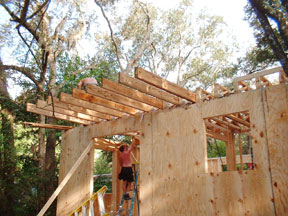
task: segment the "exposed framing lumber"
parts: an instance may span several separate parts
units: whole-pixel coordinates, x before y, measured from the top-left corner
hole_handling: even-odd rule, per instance
[[[272,68],[270,69],[264,70],[250,74],[245,76],[239,77],[234,79],[233,82],[234,83],[245,80],[249,80],[254,78],[267,75],[272,74],[274,73],[283,71],[283,69],[280,65],[279,67]]]
[[[141,111],[115,102],[107,100],[97,96],[89,94],[84,91],[77,89],[74,88],[73,91],[73,97],[84,100],[90,102],[98,104],[106,107],[109,108],[122,112],[132,115],[135,115]]]
[[[219,129],[220,131],[225,133],[226,132],[230,132],[230,130],[226,127],[224,127],[220,125],[218,125],[209,121],[210,120],[206,119],[204,121],[206,126],[210,126],[210,127]]]
[[[97,150],[98,149],[106,151],[110,151],[112,152],[116,150],[117,149],[117,145],[119,145],[119,142],[117,142],[105,139],[99,138],[94,138],[94,142],[95,142],[94,146]]]
[[[134,89],[126,87],[126,86],[116,83],[107,79],[103,78],[102,81],[102,87],[108,90],[113,91],[122,95],[136,100],[150,105],[157,108],[162,109],[165,107],[165,102],[159,99],[143,93]]]
[[[231,129],[239,130],[240,132],[241,128],[233,124],[226,121],[224,121],[216,117],[212,117],[214,118],[209,118],[215,121],[220,124],[222,124],[226,126]]]
[[[104,114],[109,115],[116,117],[122,117],[126,115],[125,113],[112,109],[96,104],[90,102],[77,98],[73,97],[73,96],[62,92],[60,95],[60,101],[62,102],[69,103],[74,105],[79,106],[96,111]]]
[[[151,95],[157,98],[167,102],[171,103],[175,105],[182,105],[184,102],[184,100],[172,94],[171,94],[153,86],[142,81],[131,77],[123,73],[119,73],[119,82],[122,84],[138,90],[149,95]]]
[[[45,124],[30,122],[23,122],[24,125],[28,125],[33,127],[46,128],[51,129],[66,130],[72,129],[75,127],[71,126],[55,125],[49,124]]]
[[[95,85],[86,85],[87,93],[98,96],[102,98],[116,102],[133,108],[147,112],[151,111],[154,108],[151,106],[146,104],[130,98],[126,97],[122,95],[103,88],[99,87]]]
[[[137,67],[135,69],[135,77],[148,83],[164,90],[168,92],[178,96],[187,100],[194,103],[196,102],[196,94],[174,83],[168,81],[156,75],[141,68]]]
[[[250,80],[254,78],[256,78],[260,79],[260,77],[262,77],[266,75],[269,75],[278,72],[282,73],[283,69],[281,66],[277,67],[266,70],[261,71],[244,76],[236,78],[233,80],[234,90],[236,92],[240,92],[238,91],[242,89],[239,89],[239,84],[243,86],[243,80]],[[245,89],[246,91],[245,87],[244,85],[244,91]]]
[[[89,144],[78,159],[70,170],[65,177],[61,182],[57,188],[49,199],[38,214],[37,216],[43,216],[52,203],[62,190],[71,177],[77,169],[87,154],[89,153],[93,146],[94,142],[95,141],[91,141]]]
[[[225,136],[220,133],[213,132],[212,130],[208,129],[206,129],[206,136],[209,137],[219,140],[226,141],[227,143],[228,139],[227,136]]]
[[[250,128],[250,122],[246,121],[248,120],[244,120],[241,118],[239,118],[232,114],[227,115],[225,116],[229,118],[232,120],[242,124]]]
[[[48,104],[46,101],[40,100],[38,99],[36,104],[37,108],[39,108],[50,111],[59,113],[64,114],[68,116],[76,117],[77,118],[86,120],[96,122],[96,123],[100,122],[100,119],[96,117],[87,115],[82,113],[78,113],[78,112],[65,109],[58,107],[53,106]]]
[[[75,123],[87,125],[92,124],[92,122],[90,121],[85,120],[70,116],[69,116],[55,112],[54,111],[54,115],[52,111],[50,111],[41,109],[36,107],[36,105],[29,103],[27,103],[26,106],[26,110],[29,112],[31,112],[42,115],[45,115],[49,117],[54,117],[59,119],[64,120],[70,121]]]
[[[110,115],[109,115],[102,113],[83,107],[67,103],[60,101],[61,100],[53,96],[53,102],[52,104],[52,100],[51,96],[48,96],[47,103],[50,105],[54,104],[54,107],[58,107],[69,110],[85,114],[91,116],[97,117],[100,119],[111,120],[114,118]]]

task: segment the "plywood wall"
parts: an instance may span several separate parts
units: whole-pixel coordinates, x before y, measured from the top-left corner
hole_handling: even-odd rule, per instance
[[[283,84],[272,88],[267,88],[266,92],[265,109],[265,114],[267,129],[267,133],[269,153],[269,157],[271,169],[272,182],[274,195],[275,206],[277,215],[288,215],[288,90],[287,85]]]
[[[287,167],[288,154],[287,136],[288,132],[287,117],[287,85],[272,87],[247,93],[233,95],[228,97],[194,105],[186,109],[180,108],[168,111],[151,113],[150,121],[145,124],[143,131],[147,131],[142,139],[141,152],[141,199],[141,215],[246,215],[277,215],[287,215],[287,190],[288,176]],[[204,118],[222,115],[249,110],[251,122],[251,133],[254,152],[255,170],[246,171],[241,174],[237,171],[218,173],[205,173],[206,147],[206,139],[204,131]]]
[[[89,153],[71,178],[61,192],[57,200],[57,216],[61,216],[68,215],[76,209],[77,207],[91,196],[93,191],[93,172],[94,152],[93,148],[90,153]],[[89,133],[89,128],[81,126],[72,130],[70,130],[62,135],[61,149],[62,148],[60,160],[59,183],[60,183],[80,156],[83,151],[88,145],[91,140]]]
[[[175,216],[198,215],[287,215],[288,203],[288,173],[287,169],[288,159],[288,118],[287,85],[283,85],[274,86],[252,92],[232,95],[226,98],[217,99],[207,102],[195,104],[187,108],[178,108],[170,110],[152,112],[142,116],[138,116],[102,123],[96,125],[78,128],[71,133],[64,134],[62,143],[65,154],[61,156],[61,160],[60,177],[64,174],[81,153],[88,141],[93,137],[102,137],[108,135],[125,133],[131,131],[140,131],[140,156],[141,160],[140,191],[140,198],[141,216],[156,215]],[[251,132],[254,155],[255,169],[243,172],[233,171],[218,173],[207,173],[206,137],[205,132],[204,118],[223,115],[243,111],[249,111],[251,124]],[[65,207],[70,206],[89,194],[90,180],[90,171],[93,160],[88,156],[86,165],[82,164],[78,174],[64,192],[59,195],[57,215],[64,215]]]

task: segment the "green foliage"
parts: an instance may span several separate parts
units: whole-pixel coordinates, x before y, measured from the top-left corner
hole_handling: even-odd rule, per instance
[[[110,152],[108,152],[96,150],[95,153],[94,171],[94,175],[107,174],[111,174],[112,172],[112,153]],[[112,191],[112,178],[102,177],[98,177],[98,178],[94,180],[94,192],[98,191],[99,189],[105,185],[108,187],[108,191],[106,192],[111,193]]]
[[[269,67],[274,65],[278,63],[279,61],[276,56],[269,43],[271,35],[267,37],[263,28],[258,20],[255,12],[251,6],[252,5],[248,2],[245,8],[246,19],[254,31],[254,36],[257,42],[257,46],[248,51],[245,57],[239,59],[239,69],[245,73],[249,73]],[[278,1],[258,1],[259,5],[264,5],[265,11],[262,11],[270,23],[270,25],[273,29],[275,35],[283,50],[287,55],[288,49],[288,42],[287,19],[282,19],[287,16],[287,7],[285,12],[284,6]],[[286,30],[286,35],[284,34]]]
[[[212,138],[208,138],[207,142],[208,144],[207,150],[208,156],[208,158],[223,157],[227,156],[226,155],[226,145],[224,141],[222,141],[215,139]]]
[[[75,88],[80,80],[86,77],[93,77],[97,80],[100,85],[103,78],[108,78],[112,80],[116,80],[117,76],[114,64],[112,62],[108,62],[104,60],[97,63],[96,64],[94,59],[83,60],[78,56],[70,57],[66,51],[59,60],[59,74],[57,77],[57,85],[64,83],[60,90],[61,92],[72,93],[72,88]]]

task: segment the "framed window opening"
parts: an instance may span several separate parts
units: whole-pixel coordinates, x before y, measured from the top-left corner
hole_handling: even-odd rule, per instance
[[[219,116],[210,117],[204,119],[207,139],[206,141],[207,145],[206,152],[207,157],[206,164],[206,172],[208,173],[232,171],[237,171],[241,172],[244,170],[254,170],[254,157],[252,143],[252,139],[250,133],[250,117],[248,111],[242,111],[244,112],[231,113]]]

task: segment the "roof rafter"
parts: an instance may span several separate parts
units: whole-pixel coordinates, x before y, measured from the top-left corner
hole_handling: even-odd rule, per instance
[[[151,106],[133,99],[129,98],[106,89],[99,87],[95,85],[86,85],[87,93],[95,95],[105,99],[109,100],[122,104],[126,106],[129,106],[133,108],[147,112],[148,112],[155,108]]]
[[[37,108],[35,104],[27,103],[26,106],[26,110],[29,112],[31,112],[42,115],[45,115],[49,117],[54,117],[63,120],[71,121],[72,122],[87,125],[92,124],[92,122],[90,121],[85,120],[70,116],[69,116],[55,112],[50,111],[38,108]]]
[[[176,95],[189,101],[195,103],[196,101],[196,94],[174,83],[168,81],[156,75],[141,68],[137,67],[135,69],[135,76],[136,78],[146,82],[157,87],[175,95]]]
[[[100,119],[96,117],[87,115],[85,114],[73,111],[61,108],[50,105],[45,101],[37,99],[37,105],[36,103],[37,108],[41,108],[42,109],[63,114],[81,119],[82,119],[95,122],[100,122]]]
[[[143,103],[145,103],[157,108],[162,109],[165,107],[165,102],[164,101],[159,99],[143,93],[134,89],[130,88],[120,84],[114,82],[104,78],[102,80],[102,87],[108,90],[113,91],[129,98],[134,99]]]
[[[164,101],[171,103],[175,105],[181,105],[185,103],[185,100],[182,99],[177,96],[174,95],[164,91],[143,81],[133,78],[123,73],[119,73],[119,81],[120,83],[130,87],[138,90],[142,92],[153,96]]]
[[[126,115],[125,113],[112,109],[87,101],[83,100],[79,98],[76,98],[71,95],[65,93],[61,93],[60,96],[60,101],[71,104],[80,106],[86,108],[109,115],[116,117],[122,117]]]
[[[74,87],[73,92],[73,97],[79,98],[80,99],[85,100],[89,102],[98,104],[112,109],[126,113],[131,115],[135,115],[139,113],[141,111],[134,108],[129,107],[119,103],[105,99],[95,95],[89,94],[82,90],[76,89]]]
[[[54,107],[58,107],[69,110],[85,114],[90,116],[94,116],[99,118],[102,119],[108,120],[112,120],[114,118],[110,115],[104,114],[87,108],[71,104],[60,101],[61,100],[53,96],[53,103],[51,96],[48,96],[47,102],[49,105],[53,105]]]

